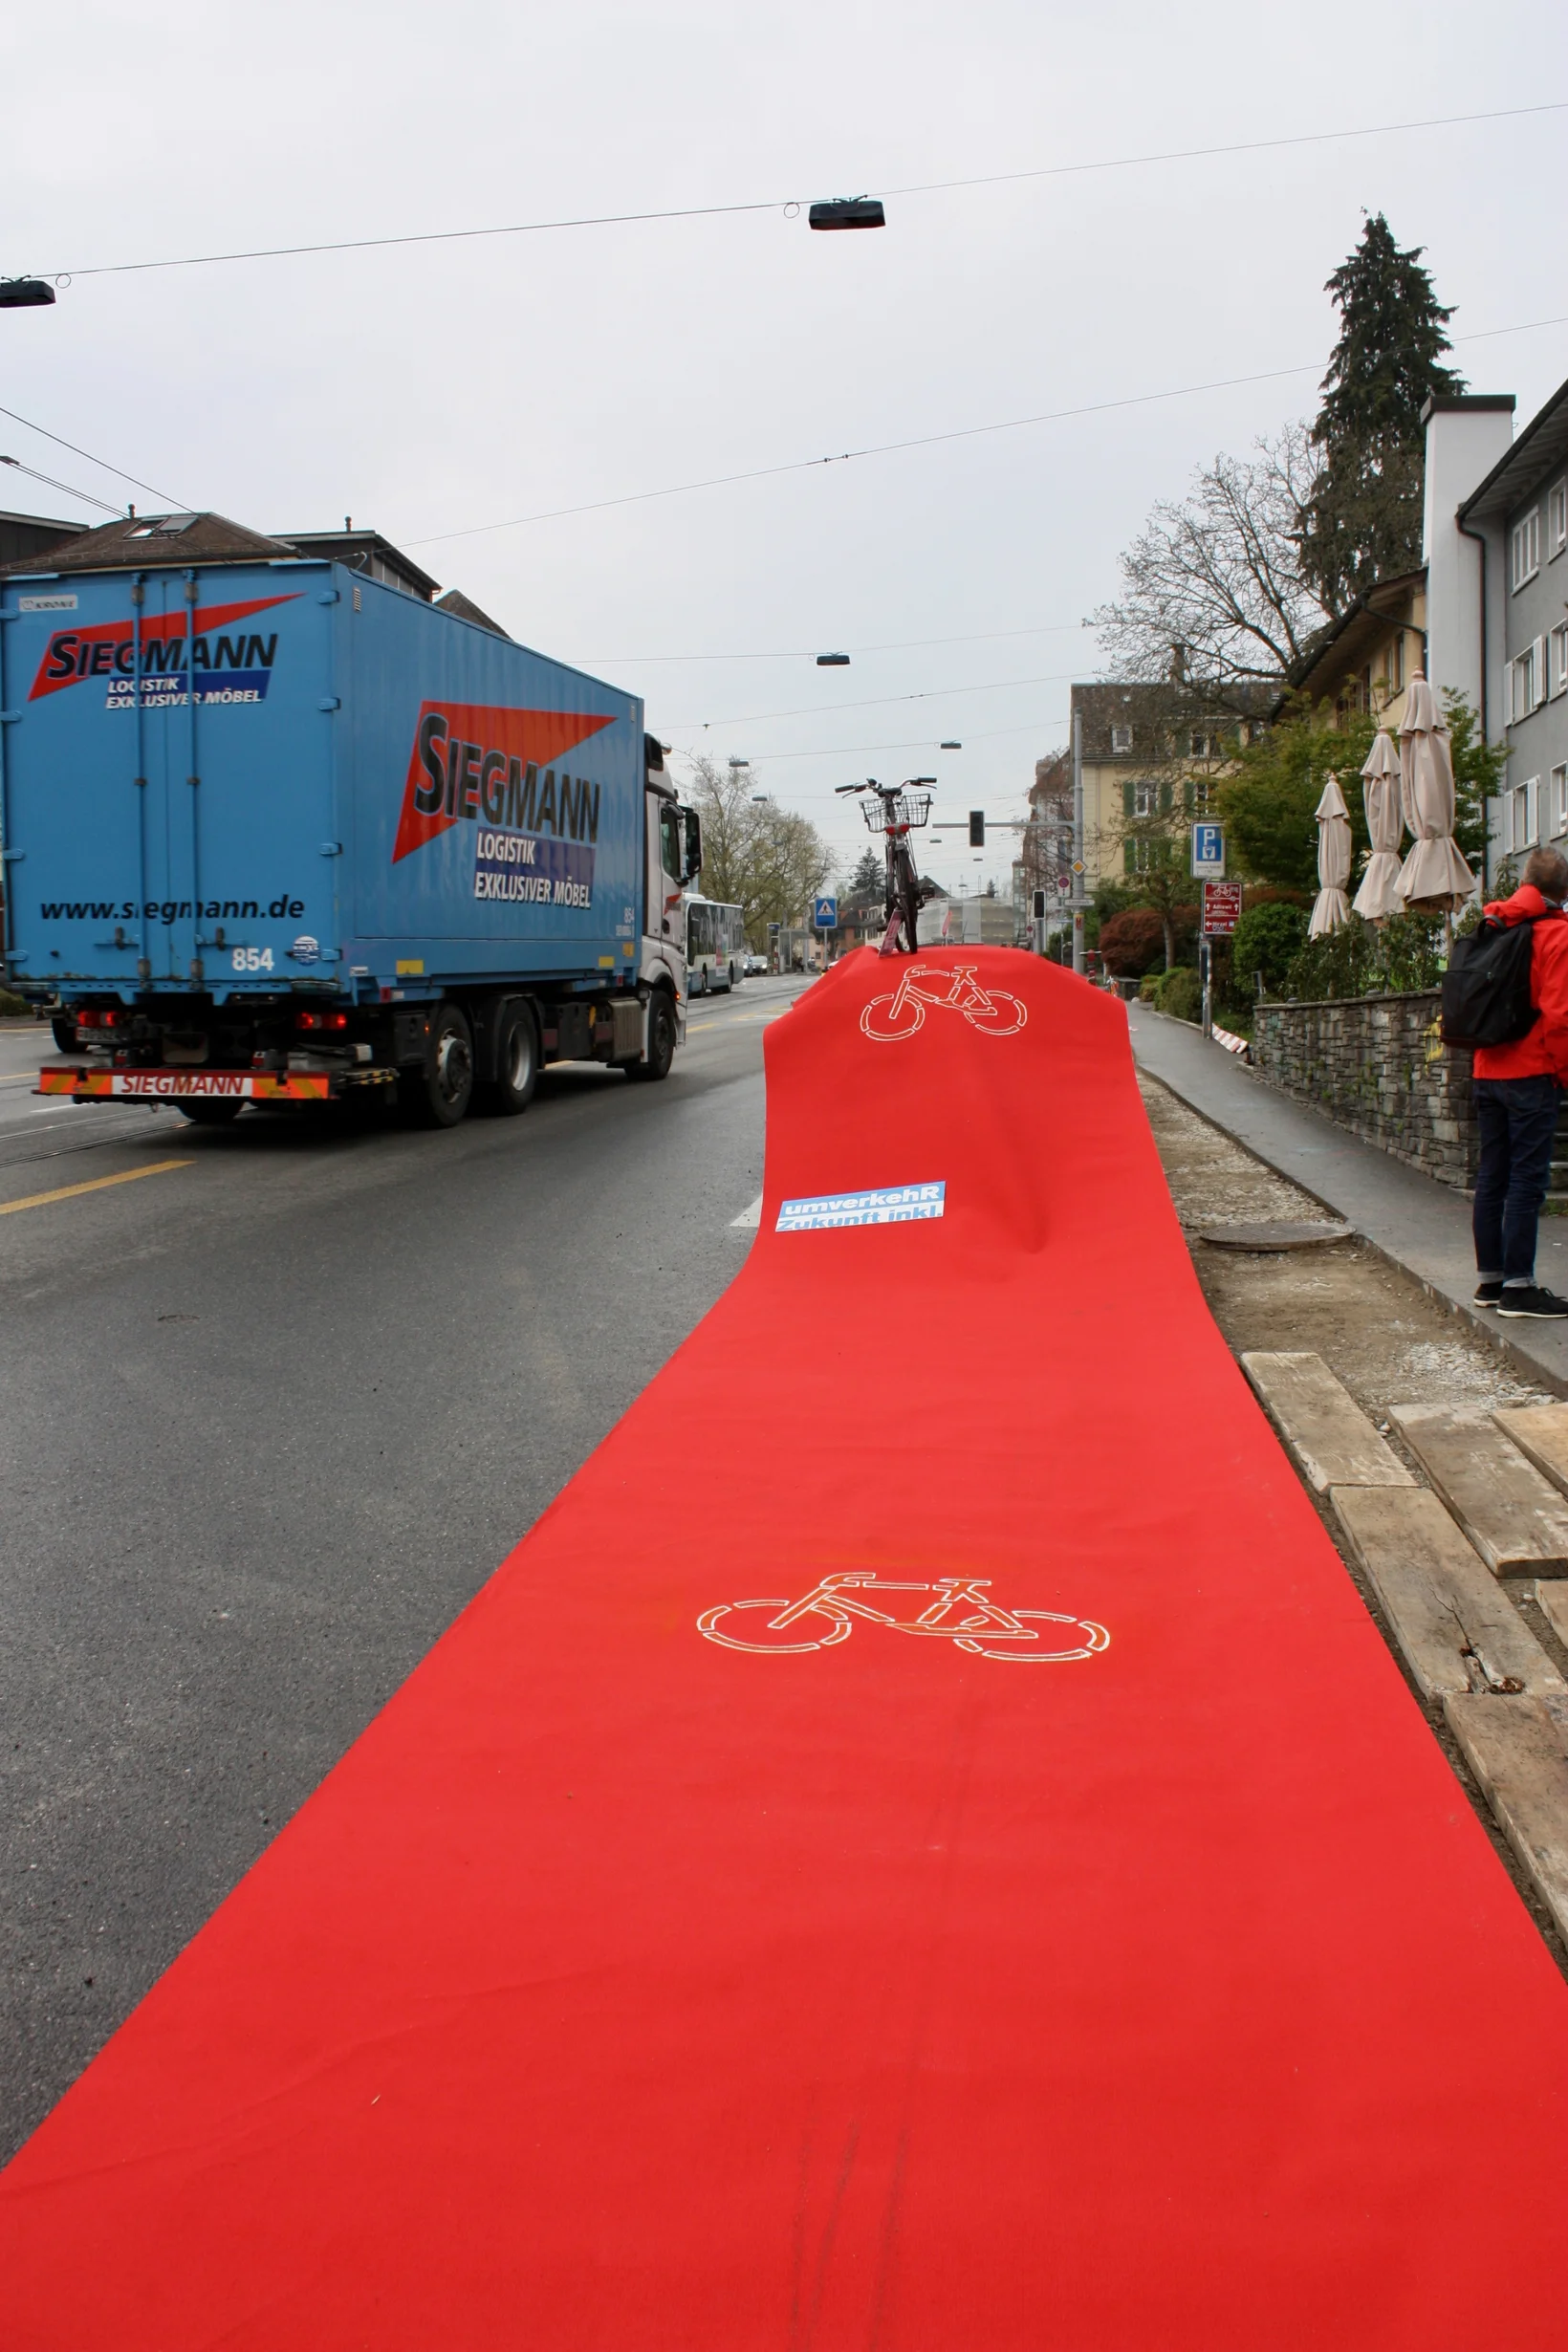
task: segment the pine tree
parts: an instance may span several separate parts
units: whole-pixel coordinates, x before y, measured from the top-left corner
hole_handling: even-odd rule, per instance
[[[1323,401],[1311,434],[1323,458],[1302,515],[1302,566],[1328,610],[1338,615],[1378,579],[1411,570],[1421,559],[1424,442],[1421,412],[1428,396],[1463,392],[1463,380],[1441,360],[1451,347],[1445,328],[1453,311],[1437,303],[1430,273],[1421,263],[1422,249],[1400,250],[1382,213],[1367,219],[1359,246],[1325,284],[1340,317],[1340,329],[1321,388]]]
[[[883,859],[874,847],[867,844],[849,879],[845,896],[854,899],[880,899],[883,891],[884,874]]]

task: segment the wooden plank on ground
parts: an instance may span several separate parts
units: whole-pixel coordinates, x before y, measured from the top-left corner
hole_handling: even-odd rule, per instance
[[[1568,1700],[1568,1685],[1434,1494],[1424,1489],[1335,1487],[1330,1499],[1356,1558],[1376,1591],[1402,1654],[1424,1693],[1432,1701],[1470,1692],[1524,1693]]]
[[[1549,1403],[1519,1407],[1493,1408],[1492,1420],[1557,1489],[1568,1495],[1568,1404]]]
[[[1240,1356],[1243,1367],[1305,1479],[1318,1492],[1326,1492],[1335,1486],[1415,1488],[1416,1482],[1318,1354],[1311,1352],[1253,1352]]]
[[[1568,1646],[1568,1586],[1554,1579],[1539,1579],[1535,1587],[1535,1599],[1557,1639]]]
[[[1458,1743],[1498,1822],[1562,1933],[1568,1936],[1568,1760],[1561,1720],[1546,1703],[1535,1697],[1456,1695],[1445,1700],[1445,1711]]]
[[[1504,1434],[1485,1409],[1415,1405],[1391,1406],[1390,1417],[1421,1462],[1434,1487],[1494,1574],[1568,1575],[1568,1502]]]

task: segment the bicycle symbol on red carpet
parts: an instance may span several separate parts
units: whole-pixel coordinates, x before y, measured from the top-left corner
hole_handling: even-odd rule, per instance
[[[800,1654],[826,1648],[848,1639],[856,1619],[915,1637],[945,1640],[968,1653],[1016,1663],[1069,1663],[1087,1659],[1106,1649],[1111,1636],[1103,1625],[1065,1613],[1034,1609],[1008,1610],[988,1596],[989,1579],[970,1576],[942,1578],[926,1582],[880,1579],[872,1570],[830,1574],[800,1600],[756,1599],[715,1605],[698,1617],[698,1630],[717,1644],[757,1654]],[[914,1617],[885,1614],[866,1595],[930,1593],[937,1597]],[[1047,1627],[1072,1627],[1067,1646],[1052,1646]]]
[[[866,1037],[879,1042],[899,1041],[912,1036],[923,1027],[927,1009],[956,1012],[982,1034],[1000,1038],[1017,1034],[1027,1023],[1027,1009],[1023,1002],[1008,991],[987,990],[976,981],[974,967],[957,966],[948,973],[914,964],[905,969],[896,992],[872,998],[862,1010],[860,1024]]]

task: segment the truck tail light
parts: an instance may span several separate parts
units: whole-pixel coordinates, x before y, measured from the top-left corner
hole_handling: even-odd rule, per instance
[[[125,1025],[127,1017],[122,1010],[87,1008],[76,1011],[73,1016],[77,1028],[98,1028],[110,1029]]]
[[[307,1032],[321,1031],[342,1032],[349,1026],[349,1015],[342,1012],[319,1012],[302,1011],[295,1014],[295,1025],[298,1030]]]

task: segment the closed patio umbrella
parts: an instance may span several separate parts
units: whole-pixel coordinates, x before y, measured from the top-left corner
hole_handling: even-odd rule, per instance
[[[1406,905],[1418,911],[1450,913],[1465,904],[1476,889],[1475,879],[1454,841],[1455,797],[1449,731],[1442,718],[1430,684],[1419,673],[1410,681],[1405,717],[1400,730],[1401,794],[1404,820],[1415,839],[1399,876],[1398,888]]]
[[[1320,885],[1309,924],[1309,938],[1318,938],[1346,926],[1351,912],[1344,889],[1351,871],[1352,838],[1346,803],[1336,774],[1329,774],[1316,812],[1318,833],[1318,871]]]
[[[1405,903],[1399,894],[1400,860],[1398,853],[1403,826],[1400,755],[1386,730],[1380,729],[1362,771],[1364,805],[1372,852],[1352,909],[1366,920],[1379,921],[1405,910]]]

